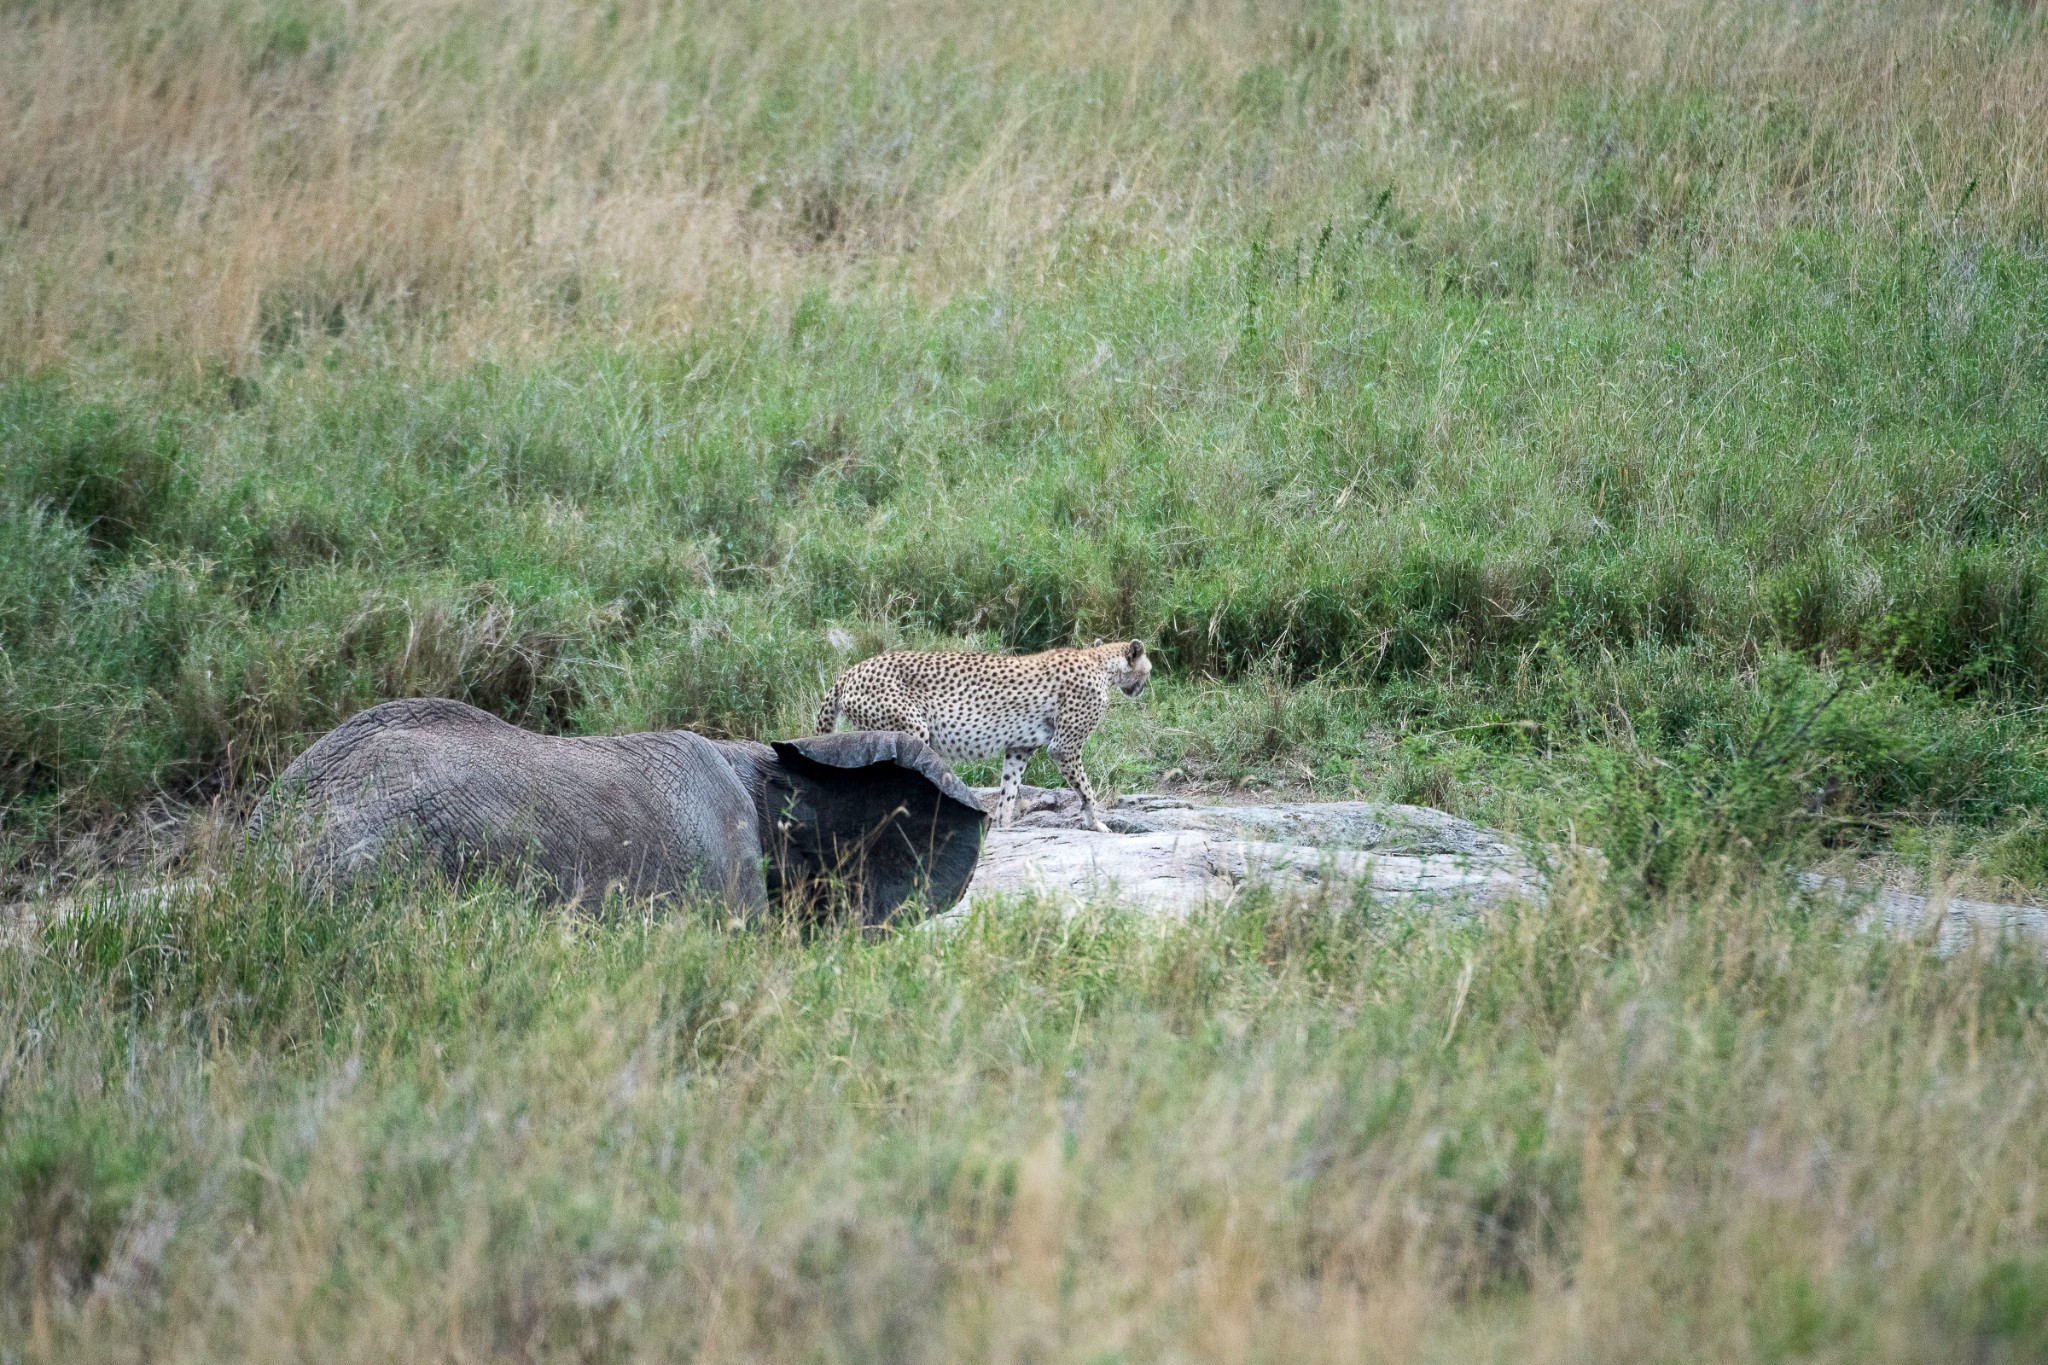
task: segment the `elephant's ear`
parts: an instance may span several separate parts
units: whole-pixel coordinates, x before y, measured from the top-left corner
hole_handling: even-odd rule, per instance
[[[789,784],[790,809],[775,819],[788,841],[783,861],[790,871],[851,892],[866,922],[882,922],[918,893],[933,910],[949,907],[964,893],[977,865],[987,817],[976,798],[927,745],[912,736],[890,732],[849,732],[774,742],[772,747]]]

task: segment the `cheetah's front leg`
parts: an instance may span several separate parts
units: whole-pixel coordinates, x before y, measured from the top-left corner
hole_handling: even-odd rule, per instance
[[[1080,745],[1076,744],[1069,748],[1057,741],[1047,749],[1068,787],[1079,794],[1083,803],[1082,814],[1083,825],[1096,832],[1111,832],[1098,811],[1095,796],[1081,761]]]
[[[1017,747],[1006,750],[1001,777],[1000,794],[997,809],[998,828],[1008,828],[1013,821],[1023,776],[1030,756],[1033,751],[1032,747]]]

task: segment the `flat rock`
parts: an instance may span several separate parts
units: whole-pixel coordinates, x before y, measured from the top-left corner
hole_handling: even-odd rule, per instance
[[[1839,878],[1808,872],[1796,877],[1802,891],[1859,909],[1858,926],[1904,938],[1929,938],[1939,955],[1950,956],[1971,946],[2020,933],[2048,939],[2048,911],[2038,906],[1996,903],[1958,897],[1920,895],[1881,887],[1857,887]]]
[[[1367,888],[1376,897],[1473,907],[1512,897],[1542,898],[1545,881],[1536,866],[1505,837],[1431,808],[1364,802],[1201,805],[1173,796],[1124,796],[1103,810],[1109,834],[1082,828],[1077,797],[1065,791],[1026,787],[1012,828],[987,832],[981,864],[963,901],[1028,894],[1075,903],[1108,898],[1156,913],[1181,915],[1205,903],[1228,903],[1247,887],[1264,884],[1283,895],[1302,896]],[[976,792],[992,808],[996,794],[990,789]]]
[[[1302,897],[1366,889],[1377,898],[1470,909],[1510,899],[1543,900],[1547,889],[1542,870],[1507,837],[1432,808],[1365,802],[1202,804],[1167,795],[1121,797],[1102,811],[1110,834],[1083,829],[1078,798],[1069,791],[1026,787],[1012,828],[988,831],[980,864],[960,908],[982,899],[1029,894],[1077,904],[1108,899],[1160,914],[1182,915],[1202,904],[1227,904],[1249,887],[1264,884],[1284,896]],[[1805,894],[1844,906],[1866,930],[1926,940],[1943,956],[2017,933],[2048,942],[2048,908],[1864,887],[1810,872],[1796,878]],[[995,789],[976,789],[985,806],[994,809]]]

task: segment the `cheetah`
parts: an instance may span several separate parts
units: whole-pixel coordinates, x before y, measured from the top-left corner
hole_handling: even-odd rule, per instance
[[[1134,640],[1018,656],[987,653],[890,651],[847,668],[828,692],[817,716],[818,733],[830,733],[843,718],[856,728],[905,732],[924,740],[947,762],[1004,755],[997,816],[999,828],[1011,824],[1026,763],[1034,750],[1047,748],[1067,785],[1081,796],[1083,822],[1094,831],[1107,832],[1081,760],[1083,744],[1105,715],[1112,686],[1133,698],[1141,694],[1153,669],[1142,642]]]

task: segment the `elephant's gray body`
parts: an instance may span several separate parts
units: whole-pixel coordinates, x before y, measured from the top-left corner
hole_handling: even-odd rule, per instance
[[[716,896],[743,912],[836,887],[869,921],[885,918],[915,893],[934,905],[950,904],[963,891],[977,861],[984,819],[976,799],[925,746],[909,736],[865,732],[781,743],[717,742],[684,730],[576,739],[533,734],[458,701],[421,699],[387,703],[358,714],[313,744],[282,774],[251,820],[250,836],[284,838],[302,871],[325,884],[347,883],[400,856],[419,853],[457,879],[485,869],[535,874],[561,900],[589,903],[615,887],[632,896]]]

